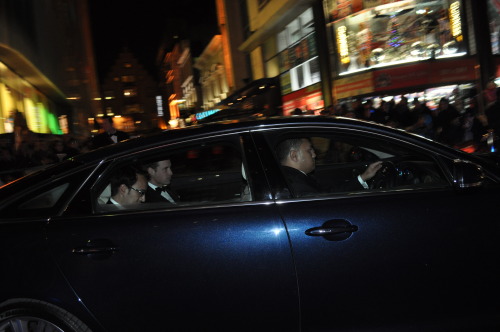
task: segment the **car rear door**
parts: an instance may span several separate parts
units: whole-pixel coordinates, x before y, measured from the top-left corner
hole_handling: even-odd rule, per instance
[[[354,331],[491,330],[500,326],[498,317],[499,273],[498,249],[499,223],[496,205],[500,197],[497,183],[473,192],[457,193],[446,179],[449,174],[435,153],[399,142],[398,151],[414,152],[425,158],[417,161],[423,163],[435,163],[443,180],[432,183],[415,182],[411,185],[383,189],[323,194],[309,197],[294,198],[286,192],[294,192],[279,175],[276,158],[266,158],[266,170],[276,173],[270,179],[275,192],[280,213],[284,220],[291,240],[299,283],[303,331]],[[260,150],[265,150],[269,143],[271,152],[280,137],[289,137],[290,132],[299,137],[329,138],[325,142],[336,148],[350,142],[348,138],[340,145],[333,128],[320,133],[306,126],[299,128],[258,132],[254,134]],[[375,150],[384,150],[386,145],[395,144],[395,139],[358,131],[349,135],[359,144],[364,142]],[[317,147],[317,155],[326,158],[334,149],[321,149]],[[401,177],[408,170],[400,167]],[[316,172],[322,168],[317,159]]]
[[[128,157],[131,161],[156,155],[167,154],[171,157],[174,171],[172,182],[190,201],[181,206],[164,206],[152,205],[140,210],[126,211],[110,211],[86,215],[79,212],[54,219],[49,227],[48,238],[55,260],[81,300],[107,331],[121,331],[202,330],[245,331],[266,330],[299,331],[299,306],[296,279],[287,233],[275,206],[268,199],[268,189],[255,150],[245,134],[217,138],[194,140]],[[217,181],[236,169],[241,178],[242,161],[246,170],[247,182],[252,186],[252,200],[242,201],[237,197],[231,200],[217,201],[234,186],[232,182],[223,185]],[[239,163],[229,167],[234,160],[225,159],[227,147],[219,142],[240,145],[244,155]],[[96,193],[90,199],[87,192],[93,192],[95,188],[83,188],[80,196],[72,204],[96,199]],[[171,156],[181,151],[186,165],[180,165],[181,161]],[[108,170],[112,173],[115,166],[128,161],[115,160]],[[201,169],[210,170],[210,174],[196,173]],[[108,173],[95,175],[102,180]],[[190,180],[197,182],[191,188]],[[205,168],[208,159],[211,164]],[[210,156],[202,155],[208,151]]]

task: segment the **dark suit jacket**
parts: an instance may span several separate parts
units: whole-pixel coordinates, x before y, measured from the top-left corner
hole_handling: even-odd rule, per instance
[[[148,187],[146,191],[145,198],[146,203],[151,202],[161,202],[170,204],[174,205],[170,201],[162,196],[161,193],[153,189],[148,185]],[[167,191],[172,198],[175,202],[179,201],[178,195],[170,189]]]
[[[106,132],[96,135],[92,140],[92,146],[93,148],[97,148],[108,145],[114,144],[114,142],[111,138],[109,134]],[[130,138],[130,136],[125,132],[117,130],[114,135],[116,135],[117,138],[117,142],[119,142]]]
[[[314,176],[305,174],[294,168],[286,166],[281,166],[286,179],[293,192],[295,197],[312,196],[323,193],[350,191],[356,191],[363,190],[363,187],[356,178],[352,179],[347,179],[334,188],[321,185]]]

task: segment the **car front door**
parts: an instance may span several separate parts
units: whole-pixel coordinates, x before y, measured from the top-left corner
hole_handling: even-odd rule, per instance
[[[94,215],[63,217],[52,220],[48,235],[50,245],[57,263],[80,299],[107,331],[160,331],[172,329],[182,331],[204,330],[241,331],[269,330],[299,331],[299,304],[296,280],[287,233],[277,210],[262,193],[267,190],[258,179],[252,180],[252,174],[262,173],[252,147],[245,158],[235,159],[235,153],[229,151],[226,135],[223,142],[191,141],[179,147],[149,151],[147,155],[129,156],[130,161],[166,153],[172,161],[173,172],[172,183],[185,200],[177,206],[142,203],[140,210],[122,211],[105,211]],[[243,199],[239,196],[242,162],[244,162],[246,182],[251,185],[252,197]],[[109,174],[114,174],[114,166],[110,166]],[[229,191],[234,189],[238,191],[231,196]],[[76,197],[76,203],[85,199]],[[99,176],[106,179],[107,173]]]
[[[316,172],[322,183],[329,182],[324,176],[333,177],[346,166],[356,169],[360,162],[366,166],[369,162],[360,155],[381,157],[396,164],[396,178],[376,182],[390,186],[383,188],[344,192],[331,192],[297,198],[280,189],[285,187],[285,177],[273,176],[279,209],[290,235],[297,271],[300,293],[302,325],[303,331],[354,331],[488,330],[498,327],[499,264],[498,249],[499,224],[496,203],[499,198],[497,185],[467,193],[456,193],[447,177],[445,167],[430,151],[420,151],[414,146],[390,147],[396,143],[368,133],[341,138],[311,130],[300,128],[292,132],[300,137],[311,137],[316,149]],[[264,132],[267,142],[256,132],[256,140],[264,150],[267,143],[273,149],[279,141],[286,138],[281,131]],[[277,159],[268,158],[267,170],[276,170]],[[362,152],[358,148],[364,144],[368,147]],[[294,193],[291,184],[288,191]]]

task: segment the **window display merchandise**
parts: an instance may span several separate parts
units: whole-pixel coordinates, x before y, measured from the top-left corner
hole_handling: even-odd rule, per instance
[[[432,1],[421,1],[415,0],[399,1],[367,8],[370,3],[375,4],[384,3],[388,1],[378,1],[364,2],[364,8],[357,12],[343,17],[339,2],[331,0],[326,2],[331,14],[329,26],[335,36],[340,73],[348,73],[374,67],[378,67],[433,58],[453,57],[465,54],[465,46],[462,33],[461,12],[461,2],[444,0]]]

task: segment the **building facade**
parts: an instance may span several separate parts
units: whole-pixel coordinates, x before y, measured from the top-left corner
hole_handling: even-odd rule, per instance
[[[118,129],[129,132],[147,132],[160,126],[162,121],[162,114],[158,112],[157,100],[158,90],[157,83],[143,67],[129,50],[125,48],[119,55],[115,63],[106,77],[102,85],[102,96],[101,100],[102,108],[102,112],[96,113],[97,117],[106,115],[115,117],[114,123]]]
[[[224,54],[221,35],[215,35],[199,57],[195,61],[194,67],[200,71],[200,82],[203,99],[202,108],[205,110],[209,110],[215,107],[216,104],[220,102],[228,96],[230,92],[228,81],[228,78],[232,78],[232,75],[228,75],[224,64]]]
[[[181,41],[176,35],[174,38],[160,48],[158,61],[160,69],[160,86],[162,98],[165,106],[165,116],[171,127],[184,126],[184,122],[186,118],[200,108],[202,103],[201,90],[199,85],[197,73],[193,69],[193,61],[189,40],[185,39]],[[172,45],[171,47],[166,45]]]
[[[322,82],[330,82],[322,77],[322,72],[326,73],[327,55],[322,51],[326,42],[321,31],[323,27],[315,22],[322,21],[322,15],[321,5],[318,1],[296,0],[283,0],[255,1],[249,0],[247,3],[251,34],[239,47],[240,51],[250,54],[253,79],[279,77],[282,100],[282,112],[285,116],[297,108],[312,113],[317,113],[324,107],[325,99],[329,102],[329,92],[325,93]]]
[[[90,33],[87,1],[52,0],[48,1],[8,0],[0,2],[0,134],[13,132],[13,113],[19,110],[24,116],[31,131],[38,133],[49,133],[56,134],[69,133],[79,136],[87,136],[89,132],[87,120],[99,106],[95,99],[98,95],[98,83],[96,78],[92,42]]]
[[[216,0],[216,4],[218,24],[221,38],[222,50],[223,57],[221,64],[223,64],[226,77],[226,81],[228,86],[228,95],[238,90],[243,88],[254,79],[252,76],[248,55],[238,49],[238,46],[245,41],[248,33],[248,23],[247,6],[245,0]]]
[[[485,1],[461,1],[453,0],[423,1],[417,0],[395,1],[352,1],[350,8],[332,0],[324,0],[327,17],[326,29],[329,33],[330,57],[333,61],[332,72],[335,99],[342,100],[357,97],[391,98],[396,95],[404,95],[408,98],[427,101],[429,107],[435,108],[441,98],[445,97],[456,103],[462,103],[478,94],[493,74],[491,60],[491,44],[477,42],[481,37],[489,34],[476,23],[484,18],[486,7],[477,8]]]
[[[250,34],[238,48],[251,57],[252,79],[276,77],[280,78],[283,103],[283,114],[289,114],[294,108],[299,108],[304,112],[318,114],[321,109],[333,103],[345,102],[355,98],[390,98],[403,95],[428,101],[431,108],[442,96],[462,102],[475,95],[481,95],[486,86],[498,76],[498,27],[500,7],[498,1],[446,0],[429,1],[423,0],[343,0],[247,0]]]

